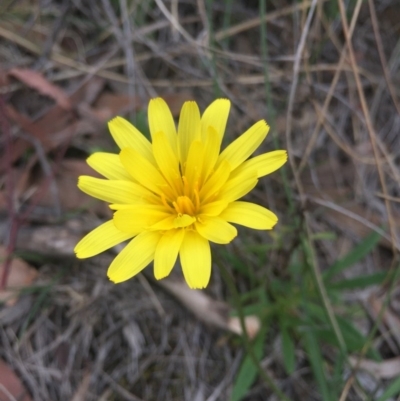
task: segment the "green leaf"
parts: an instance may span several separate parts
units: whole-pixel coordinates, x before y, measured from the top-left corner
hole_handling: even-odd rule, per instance
[[[282,347],[284,366],[287,373],[290,374],[294,372],[295,366],[295,346],[293,340],[289,334],[288,327],[285,321],[281,321],[280,327],[282,338]]]
[[[244,315],[248,316],[249,315],[260,315],[267,309],[269,305],[262,302],[258,302],[258,303],[243,307],[243,311]],[[234,315],[238,316],[236,312],[231,315],[236,316]]]
[[[324,232],[318,232],[311,235],[310,238],[315,241],[316,240],[335,240],[337,239],[337,235],[334,232],[328,231]]]
[[[303,335],[304,344],[315,380],[316,380],[322,396],[322,400],[327,401],[331,401],[330,393],[327,380],[325,376],[325,370],[323,364],[323,359],[318,340],[313,330],[311,328],[304,332]]]
[[[337,321],[347,346],[349,350],[361,350],[364,346],[367,340],[367,338],[347,319],[337,315]],[[381,360],[379,353],[374,349],[370,349],[366,352],[368,357],[377,361]]]
[[[375,232],[373,232],[368,236],[350,252],[345,256],[341,259],[334,263],[328,270],[323,273],[323,279],[325,282],[330,279],[335,275],[347,268],[353,265],[357,262],[362,259],[376,246],[378,242],[381,237],[381,235]]]
[[[364,288],[373,285],[378,285],[385,281],[387,277],[388,273],[386,272],[381,272],[373,274],[355,277],[350,279],[343,280],[333,283],[327,284],[327,288],[331,289],[342,290],[347,290],[351,289]]]
[[[309,302],[305,301],[304,303],[305,309],[305,313],[306,320],[308,324],[318,324],[314,321],[316,320],[324,323],[328,323],[329,321],[327,314],[324,308],[319,304],[317,304],[313,302]]]
[[[390,384],[381,396],[377,401],[385,401],[392,397],[400,394],[400,377],[399,377]]]
[[[339,316],[336,316],[338,324],[343,336],[344,341],[349,352],[361,351],[364,346],[366,342],[366,338],[349,320]],[[337,339],[333,331],[329,328],[330,329],[316,329],[315,332],[318,338],[328,343],[333,345],[338,346]],[[366,352],[368,357],[377,361],[382,360],[379,354],[375,349],[370,349]]]
[[[344,383],[343,382],[343,375],[344,367],[346,362],[346,358],[342,352],[338,352],[338,354],[335,359],[334,364],[332,376],[333,376],[332,381],[333,398],[334,400],[338,400],[339,398],[339,394],[338,394],[343,388]]]
[[[239,401],[245,396],[257,377],[257,368],[249,355],[245,355],[233,386],[231,401]],[[263,347],[266,337],[267,331],[264,327],[259,333],[253,343],[253,350],[258,362],[261,361],[263,354]]]

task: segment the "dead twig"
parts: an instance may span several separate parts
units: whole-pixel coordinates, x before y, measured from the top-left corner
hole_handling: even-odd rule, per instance
[[[374,1],[372,0],[368,0],[369,8],[370,9],[371,21],[374,32],[376,42],[380,60],[385,80],[394,105],[396,109],[398,114],[400,115],[400,104],[390,75],[388,66],[383,47],[381,36],[379,30],[379,26],[375,8]]]
[[[376,141],[376,133],[371,120],[365,96],[358,71],[352,43],[343,0],[338,0],[343,29],[349,52],[350,62],[352,66],[358,94],[365,120],[373,151],[373,152],[382,189],[385,196],[385,208],[386,206],[388,224],[390,229],[390,233],[393,253],[396,254],[397,244],[398,246],[396,231],[393,222],[393,215],[390,202],[387,198],[388,194],[385,176],[383,171],[381,162],[379,159],[379,152]]]

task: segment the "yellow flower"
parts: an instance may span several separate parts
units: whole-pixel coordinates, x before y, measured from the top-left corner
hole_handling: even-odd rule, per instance
[[[213,102],[201,116],[197,104],[192,101],[186,102],[182,108],[177,131],[171,112],[163,99],[157,98],[150,101],[148,113],[151,143],[132,125],[119,116],[109,122],[110,133],[121,150],[119,155],[100,152],[89,157],[87,163],[106,179],[81,176],[78,183],[80,189],[91,196],[106,201],[115,212],[113,219],[101,225],[87,235],[76,245],[75,250],[78,258],[88,258],[127,240],[131,240],[109,265],[108,276],[115,283],[123,282],[137,274],[154,260],[154,274],[157,280],[169,275],[179,254],[184,276],[190,288],[203,288],[207,286],[211,273],[211,262],[210,241],[220,244],[227,244],[237,236],[237,230],[230,222],[256,229],[269,230],[278,222],[276,215],[264,207],[249,202],[237,201],[255,187],[259,178],[276,170],[287,161],[287,152],[280,149],[248,159],[267,136],[269,126],[263,120],[256,123],[220,153],[220,149],[230,108],[230,100],[220,99]]]

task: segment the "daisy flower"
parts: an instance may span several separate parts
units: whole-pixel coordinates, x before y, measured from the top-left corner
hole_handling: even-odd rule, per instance
[[[95,153],[88,158],[87,163],[105,178],[101,179],[88,176],[79,177],[78,185],[81,190],[93,197],[106,201],[115,212],[112,219],[101,225],[84,237],[74,248],[78,258],[92,257],[124,241],[129,241],[109,266],[107,275],[111,281],[118,283],[129,279],[137,274],[154,260],[154,274],[156,279],[161,279],[169,275],[179,255],[184,276],[189,288],[203,288],[207,286],[211,273],[211,258],[210,243],[227,244],[237,236],[237,228],[230,223],[237,224],[260,230],[271,230],[278,220],[276,215],[268,209],[253,203],[237,201],[255,187],[259,178],[271,173],[281,167],[287,160],[287,151],[277,150],[248,159],[264,140],[270,128],[263,119],[256,123],[221,152],[221,147],[230,108],[229,100],[219,99],[210,104],[201,116],[196,102],[188,101],[182,107],[177,130],[169,108],[163,99],[157,98],[149,102],[148,114],[151,142],[126,120],[118,116],[109,122],[109,131],[120,149],[120,154]]]

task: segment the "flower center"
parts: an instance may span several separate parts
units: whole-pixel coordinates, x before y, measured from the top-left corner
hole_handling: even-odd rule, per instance
[[[193,216],[195,215],[196,211],[195,207],[191,199],[187,196],[179,196],[173,204],[173,206],[178,214],[178,215],[183,214],[185,214]]]
[[[195,218],[200,209],[199,186],[197,181],[193,184],[189,183],[186,177],[184,175],[181,180],[181,186],[179,190],[175,194],[175,199],[168,197],[165,195],[161,195],[161,199],[163,204],[170,210],[170,212],[177,215],[177,217],[181,217],[185,215],[190,216]]]

